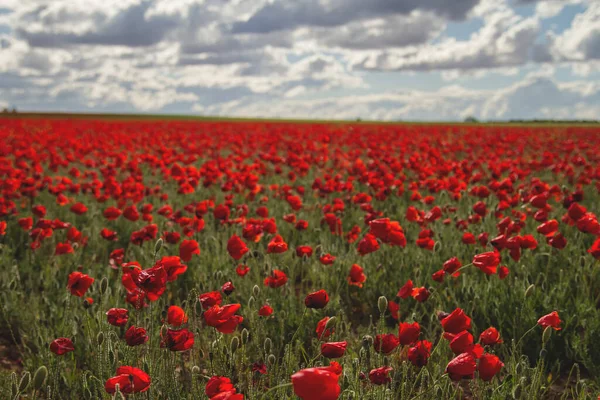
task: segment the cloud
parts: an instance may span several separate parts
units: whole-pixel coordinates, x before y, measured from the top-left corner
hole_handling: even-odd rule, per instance
[[[551,50],[555,57],[560,60],[580,61],[600,59],[600,3],[596,2],[591,4],[583,13],[576,15],[571,24],[570,28],[566,30],[560,35],[551,37]]]

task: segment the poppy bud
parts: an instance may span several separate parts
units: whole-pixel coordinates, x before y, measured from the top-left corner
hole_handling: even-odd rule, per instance
[[[260,293],[260,289],[258,285],[254,285],[253,289],[252,289],[254,296],[258,296]]]
[[[387,308],[388,306],[388,301],[386,297],[385,296],[381,296],[378,300],[378,308],[381,314],[383,314]]]
[[[336,317],[332,317],[328,319],[325,325],[325,329],[334,327],[333,326],[336,322]]]
[[[238,337],[236,336],[234,336],[231,341],[230,344],[230,350],[232,354],[235,353],[239,346],[240,341]]]
[[[154,248],[154,250],[155,256],[160,251],[163,245],[163,240],[164,239],[160,238],[156,241]]]
[[[366,349],[368,349],[372,346],[373,342],[373,337],[369,335],[365,335],[362,340],[362,346]]]
[[[196,375],[200,374],[200,368],[196,365],[194,365],[191,370],[192,374]]]
[[[526,289],[525,294],[525,298],[526,298],[530,297],[533,293],[535,286],[536,285],[532,284]]]
[[[25,372],[22,376],[19,384],[18,391],[21,393],[25,391],[28,387],[31,381],[31,375],[29,372]]]
[[[553,328],[551,326],[547,326],[544,330],[543,332],[542,339],[542,343],[546,344],[550,338],[552,333]]]
[[[276,361],[276,357],[272,354],[271,354],[267,357],[267,361],[270,366],[274,365]]]
[[[268,353],[271,351],[272,345],[272,340],[268,337],[267,337],[264,342],[263,346],[266,353]]]
[[[12,372],[10,380],[11,380],[11,397],[16,397],[18,393],[18,389],[16,377],[16,373],[14,372]]]
[[[44,384],[48,375],[48,370],[46,366],[40,366],[36,371],[34,375],[33,382],[33,386],[34,390],[40,390]]]
[[[203,359],[205,356],[205,354],[203,350],[201,349],[199,349],[199,355],[200,359]]]
[[[167,337],[168,333],[168,327],[166,325],[162,325],[161,328],[161,332],[160,330],[161,336],[162,337]]]
[[[252,308],[253,305],[255,301],[255,298],[252,296],[251,295],[248,301],[248,308]]]
[[[84,396],[86,400],[92,400],[93,398],[93,396],[89,388],[86,387],[85,390],[85,394]]]
[[[249,336],[249,332],[245,327],[242,331],[241,336],[241,341],[243,345],[246,345],[248,341]]]
[[[105,277],[101,279],[100,286],[100,291],[101,295],[104,295],[106,292],[108,288],[108,279]]]

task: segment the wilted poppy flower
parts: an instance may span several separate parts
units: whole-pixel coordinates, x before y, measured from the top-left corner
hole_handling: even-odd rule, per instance
[[[216,305],[220,305],[222,302],[222,297],[219,291],[212,291],[214,292],[209,292],[199,295],[199,297],[198,298],[201,304],[203,309],[206,310]]]
[[[480,378],[484,381],[490,381],[504,366],[500,359],[495,355],[491,354],[484,354],[479,361],[478,370]]]
[[[542,326],[542,328],[545,328],[549,326],[556,330],[556,331],[561,330],[560,325],[562,321],[561,321],[557,312],[555,310],[551,313],[541,317],[537,322],[538,325]]]
[[[446,372],[453,381],[458,381],[464,378],[468,378],[469,379],[473,378],[474,373],[477,367],[476,361],[474,356],[470,353],[464,353],[459,355],[450,361],[447,366]]]
[[[165,336],[163,338],[161,333],[161,342],[160,347],[162,348],[166,347],[171,351],[185,351],[193,347],[194,343],[194,334],[187,329],[175,330],[168,328]]]
[[[341,390],[338,382],[339,378],[338,374],[326,368],[307,368],[294,373],[291,377],[294,392],[301,400],[335,400],[339,397]]]
[[[418,322],[412,323],[399,323],[399,331],[398,338],[401,345],[409,345],[414,343],[418,341],[418,338],[420,334],[420,326]]]
[[[122,327],[126,325],[128,320],[128,310],[121,308],[111,308],[106,312],[108,323],[114,326]]]
[[[71,339],[62,337],[56,339],[51,342],[50,347],[51,352],[57,355],[62,355],[68,352],[74,351],[74,347],[73,343]]]
[[[321,353],[324,357],[332,359],[342,357],[346,350],[347,344],[346,340],[342,342],[333,342],[323,343],[321,346]]]
[[[471,326],[471,319],[466,315],[462,309],[458,308],[440,321],[445,332],[457,334],[463,331],[469,330]]]
[[[184,324],[188,321],[188,318],[184,311],[181,307],[173,305],[168,308],[167,313],[167,323],[175,327],[178,327]]]
[[[243,322],[243,317],[234,314],[240,309],[241,305],[239,304],[230,304],[222,307],[216,305],[212,307],[204,312],[204,318],[207,325],[216,328],[219,332],[228,334],[234,332],[237,326]]]
[[[419,367],[426,366],[431,353],[432,343],[426,340],[422,341],[418,341],[414,346],[409,349],[408,354],[408,359],[414,366]]]
[[[116,386],[119,385],[119,389],[121,393],[126,394],[139,393],[147,391],[151,383],[151,377],[143,371],[137,368],[129,366],[122,366],[117,368],[116,372],[116,376],[108,379],[105,384],[105,391],[110,394],[114,394],[116,391]]]
[[[404,299],[405,299],[411,296],[413,289],[413,284],[412,280],[408,280],[400,289],[397,295],[397,297]]]
[[[329,297],[326,291],[322,289],[316,292],[311,293],[305,297],[305,304],[306,308],[321,309],[325,307],[329,301]]]
[[[380,353],[387,354],[392,352],[393,350],[397,348],[400,343],[398,338],[393,334],[380,334],[375,337],[373,344],[374,350]]]
[[[363,272],[363,268],[356,264],[352,264],[349,274],[347,278],[349,285],[356,286],[362,289],[363,285],[363,284],[366,280],[366,276]]]
[[[325,254],[321,256],[319,260],[321,264],[326,265],[332,265],[336,259],[337,258],[329,254]]]
[[[273,314],[273,308],[268,305],[264,305],[259,309],[258,313],[260,315],[258,316],[267,317]]]
[[[278,270],[273,270],[271,274],[264,280],[264,285],[273,288],[277,288],[284,285],[286,282],[287,284],[288,279],[287,275],[282,271]]]
[[[185,262],[189,262],[194,254],[199,255],[200,253],[200,249],[197,241],[193,240],[183,240],[180,245],[179,251],[179,255],[181,259]]]
[[[280,235],[277,235],[268,243],[267,248],[267,253],[271,253],[278,254],[287,251],[288,247],[287,243],[286,243]]]
[[[367,233],[359,243],[357,248],[358,252],[361,256],[371,253],[379,249],[379,244],[375,236],[371,233]]]
[[[124,337],[126,342],[128,346],[136,346],[141,345],[147,342],[149,338],[146,331],[143,327],[139,327],[131,326],[126,332]]]
[[[493,345],[503,343],[503,342],[497,329],[493,327],[490,327],[481,333],[479,339],[480,343],[484,345]]]
[[[77,271],[70,273],[68,279],[68,283],[67,288],[70,290],[71,294],[79,297],[83,297],[86,292],[93,283],[94,279],[87,275]]]
[[[497,267],[500,262],[500,254],[494,250],[493,252],[488,252],[480,254],[474,256],[473,261],[473,265],[480,269],[480,270],[488,275],[495,274]]]
[[[244,241],[237,235],[233,235],[228,241],[227,246],[227,250],[231,257],[236,261],[243,257],[249,250]]]
[[[394,369],[390,367],[386,366],[374,369],[369,372],[369,379],[372,384],[378,385],[382,385],[391,382],[391,378],[388,374]]]

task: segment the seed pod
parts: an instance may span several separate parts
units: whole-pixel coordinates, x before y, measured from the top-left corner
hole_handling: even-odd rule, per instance
[[[525,298],[527,298],[531,296],[532,295],[536,285],[532,284],[526,289],[525,294]]]
[[[544,343],[544,344],[548,342],[552,334],[553,327],[547,326],[543,332],[542,339],[542,343]]]
[[[106,292],[108,288],[108,279],[105,277],[103,277],[100,283],[100,291],[101,295],[104,295]]]
[[[268,336],[264,341],[264,350],[266,353],[270,353],[272,346],[272,341]]]
[[[383,314],[387,309],[388,305],[388,301],[386,297],[385,296],[381,296],[378,300],[378,308],[381,314]]]
[[[31,381],[31,375],[29,372],[25,372],[22,376],[20,381],[18,391],[22,393],[23,392],[27,389]]]
[[[196,365],[194,365],[191,370],[192,372],[192,374],[196,375],[200,374],[200,368]]]
[[[41,389],[45,382],[48,375],[48,370],[46,366],[40,366],[36,371],[34,375],[33,382],[33,386],[35,390],[37,390]]]
[[[372,346],[373,342],[373,337],[369,335],[364,335],[362,341],[362,346],[366,349],[370,348]]]
[[[236,336],[235,336],[231,339],[230,346],[230,350],[232,354],[235,353],[239,346],[240,341],[238,337]]]

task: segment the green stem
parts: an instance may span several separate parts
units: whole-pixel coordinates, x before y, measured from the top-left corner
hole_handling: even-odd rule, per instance
[[[265,396],[271,392],[279,389],[284,388],[291,386],[292,386],[292,383],[285,383],[287,384],[282,384],[269,389],[269,390],[264,393],[261,397],[261,399],[265,398]]]

